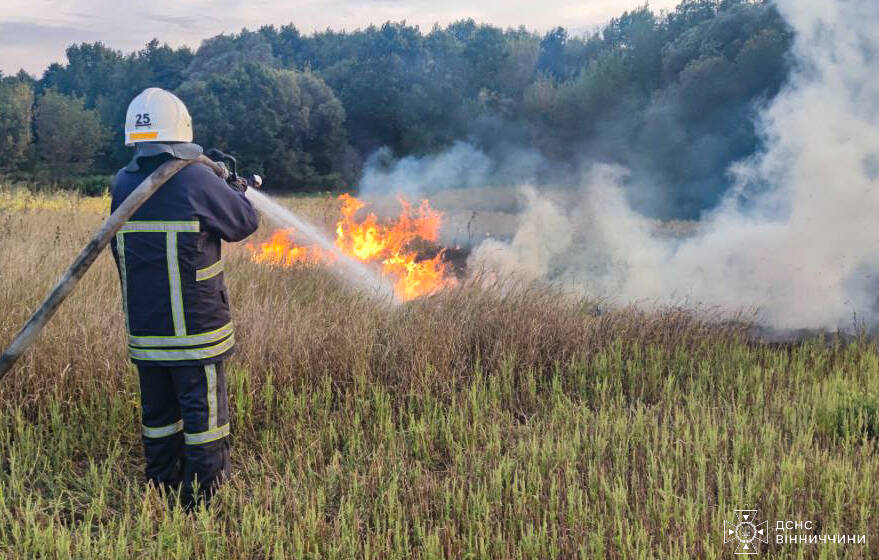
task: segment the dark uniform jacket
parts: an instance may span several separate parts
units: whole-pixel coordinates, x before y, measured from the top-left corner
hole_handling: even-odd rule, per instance
[[[242,240],[258,228],[258,216],[250,202],[202,163],[193,163],[182,169],[154,194],[118,232],[111,244],[121,280],[123,304],[127,320],[129,356],[135,364],[157,366],[183,366],[213,363],[223,360],[231,352],[235,342],[227,292],[224,284],[221,240],[232,242]],[[115,210],[128,195],[159,165],[172,157],[169,153],[136,158],[115,176],[112,186],[111,210]]]

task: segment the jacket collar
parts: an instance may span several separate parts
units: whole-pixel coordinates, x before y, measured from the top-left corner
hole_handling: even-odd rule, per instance
[[[195,159],[203,153],[203,148],[197,144],[184,142],[178,143],[142,142],[136,144],[136,150],[131,160],[123,170],[130,172],[136,172],[140,170],[139,159],[144,158],[153,157],[162,154],[168,154],[177,159],[188,160]]]

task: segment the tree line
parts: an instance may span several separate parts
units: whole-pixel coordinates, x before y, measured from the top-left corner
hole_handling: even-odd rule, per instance
[[[87,173],[111,173],[126,163],[131,151],[123,147],[123,123],[128,102],[143,89],[154,85],[176,92],[193,115],[197,143],[234,152],[248,169],[265,174],[276,189],[294,192],[352,187],[367,157],[385,147],[396,157],[434,154],[463,139],[492,154],[514,146],[527,146],[561,167],[587,159],[619,163],[630,168],[633,191],[658,216],[689,216],[713,205],[729,184],[728,164],[755,152],[762,141],[752,119],[757,108],[776,94],[789,73],[791,32],[772,5],[763,0],[685,0],[673,10],[656,14],[647,5],[622,14],[591,34],[572,36],[561,26],[541,35],[523,28],[504,29],[467,19],[426,31],[399,21],[352,31],[326,31],[305,35],[291,24],[206,39],[195,52],[151,41],[140,51],[125,54],[99,43],[70,45],[66,64],[52,64],[38,80],[24,73],[0,78],[0,172],[41,177],[56,182]]]

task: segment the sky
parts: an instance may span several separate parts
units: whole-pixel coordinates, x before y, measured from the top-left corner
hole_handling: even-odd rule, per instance
[[[244,28],[255,29],[266,24],[281,25],[291,23],[305,33],[329,28],[351,30],[388,21],[405,21],[428,31],[436,22],[442,25],[466,18],[503,27],[516,27],[523,25],[532,30],[545,31],[560,25],[576,35],[593,30],[613,17],[644,3],[644,0],[466,0],[298,0],[294,2],[277,0],[152,0],[145,2],[118,0],[0,0],[0,71],[9,75],[22,68],[38,77],[51,62],[65,62],[65,48],[73,43],[100,41],[113,48],[127,52],[138,50],[154,37],[175,46],[187,45],[196,49],[202,40],[221,33],[237,32]],[[655,11],[672,8],[681,0],[651,0],[650,5]]]

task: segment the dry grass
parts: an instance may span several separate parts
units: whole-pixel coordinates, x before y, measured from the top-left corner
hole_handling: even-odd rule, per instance
[[[825,533],[868,534],[867,545],[769,545],[763,557],[874,556],[879,472],[874,438],[879,430],[879,362],[872,346],[862,340],[850,344],[809,342],[782,350],[747,344],[739,327],[702,321],[680,308],[648,313],[632,309],[600,313],[593,303],[533,286],[502,292],[469,286],[400,306],[370,300],[321,268],[277,269],[251,263],[241,247],[227,251],[227,273],[240,343],[230,365],[235,480],[220,493],[215,508],[191,518],[169,510],[142,485],[136,376],[125,358],[118,282],[109,253],[102,256],[32,349],[0,387],[0,555],[9,557],[316,558],[702,558],[730,557],[733,549],[722,544],[722,526],[737,507],[758,506],[762,519],[813,519]],[[85,242],[102,216],[81,209],[95,203],[43,195],[22,205],[18,193],[0,190],[0,343],[7,342]],[[321,199],[290,199],[316,220],[333,204]]]

